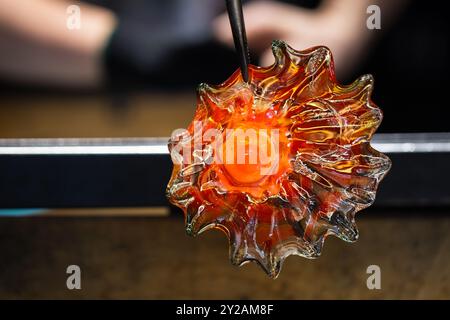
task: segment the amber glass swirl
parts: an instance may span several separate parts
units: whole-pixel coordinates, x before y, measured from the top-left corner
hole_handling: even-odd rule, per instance
[[[352,243],[359,237],[355,221],[355,213],[373,203],[378,185],[391,166],[390,160],[370,146],[370,139],[382,120],[382,112],[371,100],[373,77],[365,74],[350,85],[341,85],[336,82],[331,51],[325,47],[316,47],[298,52],[279,40],[272,45],[276,63],[268,68],[250,66],[248,83],[244,83],[238,70],[220,86],[200,85],[198,91],[198,106],[192,123],[182,135],[173,135],[169,144],[170,151],[180,142],[191,147],[190,161],[175,164],[167,190],[169,200],[184,211],[187,233],[194,236],[210,228],[215,228],[225,232],[230,242],[230,258],[233,264],[241,265],[249,261],[257,261],[272,278],[277,276],[286,257],[292,254],[314,259],[320,255],[325,238],[330,234]],[[202,141],[200,147],[194,148],[195,132],[194,123],[201,124],[203,131],[212,128],[226,136],[226,129],[278,129],[277,170],[268,175],[262,174],[260,169],[266,164],[230,164],[211,161],[214,152],[225,153],[222,148],[212,148],[213,141]]]

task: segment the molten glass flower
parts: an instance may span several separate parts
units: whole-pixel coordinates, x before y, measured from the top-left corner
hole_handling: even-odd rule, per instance
[[[169,200],[184,210],[187,233],[194,236],[210,228],[216,228],[226,232],[230,242],[230,258],[233,264],[240,265],[249,261],[257,261],[271,277],[277,277],[285,257],[292,255],[314,258],[319,256],[325,239],[330,234],[352,243],[359,237],[355,221],[355,213],[373,203],[378,184],[390,167],[390,160],[370,146],[369,141],[382,119],[382,112],[370,99],[374,79],[369,75],[362,76],[351,85],[343,86],[336,83],[332,55],[326,47],[317,47],[302,51],[296,51],[280,41],[275,41],[272,47],[277,62],[269,68],[250,66],[248,83],[244,83],[238,70],[224,84],[214,87],[203,84],[198,88],[198,105],[194,120],[186,130],[179,130],[173,134],[169,143],[174,169],[167,190]]]

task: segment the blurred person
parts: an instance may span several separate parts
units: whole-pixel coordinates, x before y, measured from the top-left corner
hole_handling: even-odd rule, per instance
[[[201,82],[216,84],[223,82],[239,65],[235,54],[224,0],[93,0],[78,2],[63,0],[0,0],[0,73],[1,89],[13,84],[59,88],[105,88],[109,91],[149,88],[176,89],[187,86],[191,88]],[[244,1],[244,13],[252,63],[266,66],[274,61],[269,47],[273,39],[283,40],[298,51],[317,45],[326,45],[333,51],[338,80],[347,84],[361,74],[370,73],[375,77],[374,101],[380,103],[385,115],[380,130],[386,132],[449,131],[446,102],[441,96],[445,92],[449,68],[447,11],[436,2],[401,0],[300,0],[271,1]],[[78,4],[81,10],[81,29],[69,30],[66,26],[68,5]],[[369,30],[366,26],[368,5],[378,5],[381,10],[381,30]]]
[[[276,39],[283,40],[295,49],[300,50],[320,45],[328,46],[333,53],[337,74],[345,77],[351,72],[364,56],[373,37],[376,33],[366,27],[367,9],[370,5],[378,5],[383,13],[383,21],[385,28],[389,25],[391,20],[406,1],[401,0],[393,1],[359,0],[325,0],[315,10],[300,8],[288,3],[269,1],[256,1],[245,5],[245,14],[246,28],[249,45],[255,52],[260,53],[260,64],[264,66],[272,65],[275,61],[269,45],[271,40]],[[223,15],[214,21],[215,33],[220,40],[231,46],[233,41],[228,22],[228,18]]]
[[[101,82],[101,65],[102,53],[112,32],[117,24],[117,18],[111,10],[97,6],[81,3],[82,29],[71,31],[66,26],[67,17],[66,10],[72,2],[66,1],[44,0],[0,0],[0,76],[5,79],[25,83],[59,86],[95,86]]]
[[[94,1],[78,3],[80,10],[80,29],[71,30],[66,27],[68,16],[67,8],[71,5],[72,1],[42,0],[1,0],[0,8],[0,73],[3,78],[24,82],[63,86],[95,87],[104,81],[105,66],[110,69],[118,68],[122,74],[133,73],[150,76],[164,72],[163,67],[178,50],[210,40],[220,40],[232,49],[233,45],[228,18],[224,10],[224,1],[218,0],[125,1]],[[404,1],[344,0],[328,0],[324,1],[295,1],[291,4],[272,1],[246,1],[244,11],[249,44],[252,51],[260,56],[260,64],[268,65],[274,62],[269,43],[274,39],[280,39],[299,50],[318,45],[327,45],[334,54],[338,74],[344,76],[349,74],[364,54],[364,48],[369,46],[373,33],[365,27],[366,9],[370,4],[382,5],[384,25],[393,16]],[[188,64],[194,63],[198,70],[202,68],[202,60],[182,62]],[[206,68],[219,69],[222,61],[217,61]]]

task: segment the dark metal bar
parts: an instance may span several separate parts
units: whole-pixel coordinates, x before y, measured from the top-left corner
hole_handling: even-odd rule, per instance
[[[248,82],[248,76],[249,54],[244,20],[241,0],[226,0],[227,9],[228,13],[234,41],[235,46],[240,62],[240,67],[243,78],[245,82]]]
[[[167,147],[167,138],[120,138],[118,139],[0,139],[0,208],[63,207],[85,207],[162,206],[168,204],[165,195],[165,188],[170,176],[172,165]],[[387,153],[392,160],[394,166],[381,185],[375,205],[382,206],[450,206],[450,193],[448,188],[450,155],[450,133],[421,133],[419,134],[376,134],[372,144],[377,150]]]
[[[80,138],[28,139],[0,139],[0,155],[163,155],[169,153],[167,145],[169,137],[158,137],[156,138]],[[372,140],[372,146],[381,152],[386,153],[419,153],[450,152],[450,133],[392,133],[390,134],[375,134]]]

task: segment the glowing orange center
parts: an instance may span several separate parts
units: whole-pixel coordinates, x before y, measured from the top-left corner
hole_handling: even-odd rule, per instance
[[[279,153],[276,138],[265,130],[255,128],[241,127],[232,131],[226,135],[224,145],[220,150],[222,153],[221,157],[224,163],[223,166],[225,171],[234,182],[241,185],[254,186],[263,181],[268,175],[276,173],[279,162]]]

